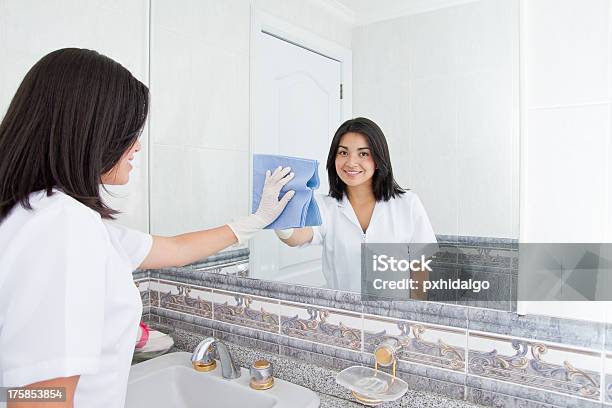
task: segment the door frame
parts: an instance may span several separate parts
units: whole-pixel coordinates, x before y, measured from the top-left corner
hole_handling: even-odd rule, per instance
[[[257,97],[254,85],[256,79],[253,67],[257,66],[258,58],[261,58],[260,45],[258,40],[260,32],[264,31],[269,34],[283,40],[340,62],[341,68],[341,78],[343,97],[341,101],[341,109],[340,116],[344,121],[352,117],[352,51],[332,41],[323,38],[309,31],[291,24],[283,20],[251,6],[249,78],[249,181],[248,207],[251,211],[252,195],[253,142],[254,134],[254,119],[257,114]],[[249,243],[250,250],[253,244]]]

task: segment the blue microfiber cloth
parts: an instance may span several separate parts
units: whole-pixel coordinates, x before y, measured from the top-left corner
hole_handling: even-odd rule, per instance
[[[314,190],[319,187],[318,166],[318,161],[314,160],[287,156],[254,154],[253,159],[253,191],[252,210],[254,214],[259,206],[265,180],[265,175],[267,170],[273,171],[280,166],[285,167],[290,167],[295,176],[291,181],[282,188],[279,197],[283,196],[288,190],[294,190],[295,194],[279,217],[265,229],[276,229],[299,228],[307,226],[318,226],[322,223],[319,209],[314,197]]]

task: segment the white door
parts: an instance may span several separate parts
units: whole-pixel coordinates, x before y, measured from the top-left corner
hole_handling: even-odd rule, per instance
[[[321,184],[317,193],[327,194],[329,190],[325,166],[331,139],[342,120],[341,82],[342,66],[341,62],[259,29],[255,34],[253,52],[257,53],[253,60],[251,82],[252,96],[252,130],[251,153],[288,155],[318,160]],[[251,252],[250,273],[257,278],[320,286],[325,283],[321,270],[321,247],[290,248],[279,241],[273,231],[264,231],[251,240],[250,247]]]

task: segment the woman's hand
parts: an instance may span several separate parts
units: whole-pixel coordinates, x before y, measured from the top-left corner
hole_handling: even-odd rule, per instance
[[[280,200],[278,199],[281,189],[294,177],[294,173],[290,173],[290,167],[279,167],[273,172],[267,171],[261,199],[259,206],[256,212],[250,216],[238,221],[228,224],[236,236],[240,244],[249,239],[256,233],[270,224],[282,213],[289,201],[296,194],[293,190],[286,192]]]
[[[279,167],[271,174],[270,169],[266,173],[266,177],[259,206],[255,214],[260,220],[261,229],[272,223],[282,213],[289,201],[295,194],[293,190],[286,192],[280,200],[278,198],[281,190],[288,182],[294,178],[294,173],[290,173],[291,167]]]

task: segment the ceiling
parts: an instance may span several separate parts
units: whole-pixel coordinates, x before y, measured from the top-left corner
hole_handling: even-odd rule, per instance
[[[327,8],[332,7],[336,9],[336,14],[342,14],[355,25],[361,25],[383,20],[391,19],[407,15],[420,13],[460,4],[472,2],[477,0],[319,0],[320,3],[326,3]]]

